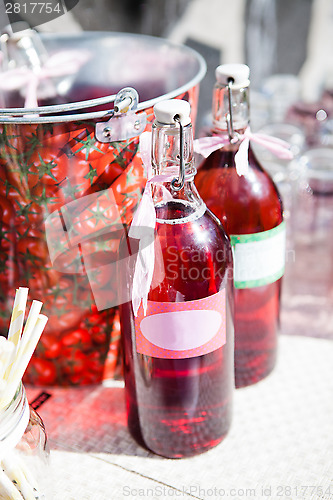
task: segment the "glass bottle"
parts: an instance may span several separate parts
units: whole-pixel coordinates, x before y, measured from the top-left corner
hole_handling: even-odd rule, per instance
[[[282,202],[277,189],[271,178],[260,165],[250,146],[248,153],[248,170],[244,175],[238,175],[235,162],[235,157],[241,143],[241,136],[249,126],[249,69],[245,64],[220,65],[216,71],[217,82],[214,89],[213,100],[213,135],[221,135],[227,144],[222,148],[215,151],[201,164],[196,177],[196,184],[200,194],[210,210],[219,218],[231,240],[234,253],[235,319],[235,377],[236,387],[246,386],[257,382],[269,374],[275,365],[280,304],[281,278],[284,271],[285,249],[285,235]]]
[[[121,305],[121,318],[124,353],[124,371],[129,429],[135,439],[156,453],[169,458],[178,458],[194,455],[209,449],[221,441],[226,434],[230,424],[232,391],[234,386],[233,365],[233,314],[232,254],[229,240],[222,226],[200,198],[194,184],[193,145],[192,128],[189,115],[190,107],[186,101],[168,100],[154,105],[156,119],[152,132],[153,174],[165,177],[165,182],[151,182],[152,195],[157,218],[155,229],[153,274],[145,316],[142,303],[135,318],[131,302]],[[131,282],[135,270],[133,266],[127,270]],[[136,246],[127,238],[129,253]],[[178,178],[179,172],[184,173],[184,179]]]
[[[48,449],[44,424],[38,414],[29,406],[23,385],[21,383],[15,395],[8,405],[0,409],[0,498],[11,499],[45,499],[45,471],[47,467]]]

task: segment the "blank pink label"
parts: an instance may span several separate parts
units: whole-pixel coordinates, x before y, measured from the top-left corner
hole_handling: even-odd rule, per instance
[[[148,301],[146,317],[144,316],[142,304],[135,319],[137,353],[159,358],[180,359],[203,355],[218,349],[226,343],[226,303],[225,288],[219,292],[206,298],[187,302],[160,302]]]

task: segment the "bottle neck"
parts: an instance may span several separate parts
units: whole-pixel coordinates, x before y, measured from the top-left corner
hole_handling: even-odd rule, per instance
[[[196,171],[194,166],[193,147],[193,133],[191,124],[187,125],[183,127],[183,149],[182,153],[185,173],[183,186],[179,189],[174,189],[173,184],[179,180],[181,171],[181,151],[180,128],[176,125],[162,125],[155,121],[152,130],[152,165],[154,175],[160,175],[165,176],[165,181],[154,183],[152,187],[154,204],[159,207],[173,201],[183,205],[194,212],[203,206],[204,204],[194,184],[194,178]]]
[[[180,127],[172,125],[162,125],[155,121],[152,128],[152,165],[154,175],[161,175],[174,176],[179,179],[181,154],[180,147]],[[193,136],[192,125],[190,124],[183,127],[183,160],[185,168],[185,179],[193,179],[196,172],[194,165],[193,152]]]
[[[231,139],[232,133],[242,134],[249,125],[250,116],[249,115],[249,87],[234,88],[232,87],[222,86],[216,82],[213,93],[213,103],[212,107],[213,119],[213,134],[226,135]]]
[[[30,411],[25,391],[22,382],[16,392],[14,397],[11,402],[2,408],[0,408],[0,453],[5,449],[14,448],[23,436],[29,421]]]

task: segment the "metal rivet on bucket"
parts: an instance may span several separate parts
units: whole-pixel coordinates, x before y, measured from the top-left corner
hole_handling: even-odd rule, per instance
[[[121,90],[116,96],[114,103],[114,109],[111,114],[111,118],[106,122],[96,123],[95,135],[97,140],[101,142],[113,142],[125,140],[132,138],[142,133],[145,129],[147,121],[147,117],[145,113],[136,114],[139,98],[137,91],[130,87],[128,87]]]

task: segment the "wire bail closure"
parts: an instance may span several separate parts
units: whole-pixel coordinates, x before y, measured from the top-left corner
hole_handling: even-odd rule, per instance
[[[174,191],[179,191],[184,187],[185,179],[185,167],[183,146],[184,140],[184,136],[183,127],[181,123],[180,117],[179,115],[175,115],[174,117],[174,121],[179,124],[180,132],[180,152],[179,156],[180,160],[180,166],[179,177],[178,179],[176,178],[171,181],[171,185]]]
[[[229,140],[231,143],[234,142],[235,138],[234,125],[233,120],[232,99],[232,84],[234,83],[234,79],[233,78],[229,78],[227,87],[228,91],[228,99],[229,111],[226,116],[227,127],[228,131]]]

